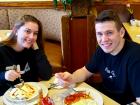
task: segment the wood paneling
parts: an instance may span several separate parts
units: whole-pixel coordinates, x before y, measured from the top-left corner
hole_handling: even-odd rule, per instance
[[[80,68],[85,65],[85,64],[87,61],[87,55],[88,57],[87,50],[87,46],[88,48],[87,43],[87,21],[86,17],[82,17],[84,18],[72,18],[69,25],[70,25],[70,38],[71,54],[71,61],[72,69],[76,69]]]
[[[140,0],[139,1],[129,0],[118,0],[120,1],[116,0],[117,1],[113,0],[106,0],[105,3],[100,3],[96,2],[94,5],[94,7],[98,8],[97,9],[97,11],[99,14],[102,10],[107,9],[113,9],[117,11],[117,12],[121,14],[121,19],[125,20],[122,18],[127,18],[128,14],[126,10],[125,11],[126,7],[126,3],[127,5],[129,3],[131,7],[134,11],[134,16],[136,19],[140,19],[140,13],[139,15],[140,5]]]
[[[90,16],[78,17],[71,17],[73,18],[66,16],[62,18],[62,33],[63,41],[66,41],[62,43],[65,47],[65,52],[64,54],[68,56],[67,58],[69,59],[65,60],[66,66],[69,70],[69,72],[72,72],[79,68],[83,67],[88,61],[91,56],[95,50],[96,48],[96,40],[95,36],[94,21],[95,18],[96,17],[88,15]]]
[[[70,42],[70,34],[69,27],[70,29],[69,25],[70,19],[68,15],[64,16],[62,16],[62,20],[61,18],[62,22],[62,40],[61,44],[63,48],[63,56],[66,58],[63,58],[63,62],[64,60],[63,65],[66,66],[64,67],[68,69],[69,68],[70,70],[71,64],[71,55],[70,51],[71,53]]]
[[[17,8],[21,7],[24,8],[22,7],[26,8],[30,7],[34,8],[38,8],[36,7],[41,8],[54,8],[54,5],[52,1],[33,1],[35,2],[28,1],[24,2],[26,1],[22,2],[0,2],[0,8],[8,8],[6,7],[10,8],[14,8],[19,7]],[[58,9],[62,9],[63,7],[61,3],[59,1],[58,3],[57,9],[58,7]]]

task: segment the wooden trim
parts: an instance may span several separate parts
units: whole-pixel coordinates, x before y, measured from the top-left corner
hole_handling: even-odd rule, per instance
[[[41,8],[54,8],[54,6],[53,1],[25,1],[27,2],[24,1],[22,2],[0,2],[0,8],[8,8],[6,7],[11,8],[9,7],[13,8],[20,7],[29,8],[27,7],[38,8],[36,7]],[[95,2],[94,5],[99,5],[97,6],[102,5],[106,5],[121,4],[126,5],[128,3],[138,5],[140,5],[140,2],[136,2],[127,0],[116,0],[112,1],[105,1],[104,3],[100,2]],[[58,2],[57,10],[58,9],[63,9],[63,6],[61,2]],[[67,8],[70,9],[70,7]]]
[[[95,17],[96,19],[95,15],[87,15],[87,41],[88,45],[87,43],[88,52],[87,55],[88,53],[88,58],[87,59],[89,60],[93,54],[95,52],[97,43],[96,38],[95,25]]]
[[[31,1],[26,1],[28,2],[0,2],[0,8],[18,8],[16,7],[20,8],[18,7],[27,8],[32,8],[30,7],[35,8],[54,8],[54,5],[52,1],[33,1],[35,2]],[[63,9],[63,7],[61,3],[59,1],[58,4],[57,9]]]
[[[125,0],[121,0],[117,1],[119,0],[115,0],[113,1],[105,1],[104,3],[100,2],[96,2],[94,3],[95,7],[97,4],[98,6],[103,5],[111,5],[118,4],[125,5],[129,3],[130,4],[140,5],[140,1],[138,2],[131,1]]]
[[[63,15],[61,20],[62,24],[62,42],[61,43],[62,47],[61,47],[63,50],[63,58],[64,56],[63,61],[65,62],[63,62],[65,67],[68,69],[71,68],[71,53],[70,38],[70,29],[69,31],[70,27],[69,28],[70,17],[67,15],[64,16]]]

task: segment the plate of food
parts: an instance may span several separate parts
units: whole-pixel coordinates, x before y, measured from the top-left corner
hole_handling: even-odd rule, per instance
[[[88,88],[74,88],[75,91],[72,92],[64,98],[64,105],[103,105],[103,99],[99,92],[98,92],[95,90]]]
[[[21,104],[25,105],[23,104],[33,105],[38,103],[39,99],[39,91],[43,88],[39,86],[41,85],[37,85],[39,84],[35,82],[25,82],[23,86],[19,88],[15,86],[15,88],[11,88],[6,91],[3,97],[3,102],[7,105],[17,105]],[[46,87],[46,91],[47,90],[46,92],[48,91]],[[18,83],[17,85],[19,85]]]

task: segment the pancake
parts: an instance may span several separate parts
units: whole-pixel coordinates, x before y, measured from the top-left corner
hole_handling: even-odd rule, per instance
[[[20,88],[13,88],[10,93],[10,97],[14,99],[21,99],[19,100],[23,99],[27,99],[26,100],[33,98],[31,97],[36,93],[34,92],[38,90],[30,84],[25,84]]]

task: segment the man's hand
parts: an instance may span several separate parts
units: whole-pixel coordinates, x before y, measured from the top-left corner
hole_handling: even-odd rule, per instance
[[[68,87],[72,84],[74,83],[72,76],[73,75],[68,72],[64,72],[62,73],[56,73],[55,76],[58,80],[59,81],[60,79],[60,85],[63,85],[63,87]]]

